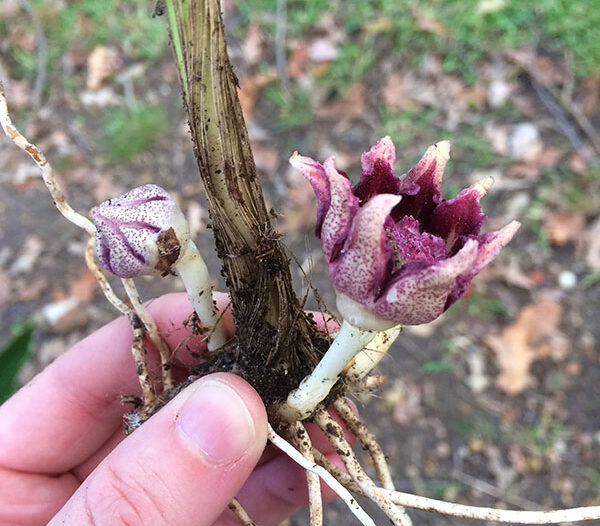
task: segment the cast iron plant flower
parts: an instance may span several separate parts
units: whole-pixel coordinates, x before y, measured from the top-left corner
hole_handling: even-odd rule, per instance
[[[167,191],[155,184],[147,184],[131,190],[123,195],[104,202],[92,209],[91,215],[96,228],[96,253],[101,265],[107,270],[121,278],[128,279],[147,275],[177,273],[182,279],[191,303],[204,326],[213,329],[207,344],[209,350],[217,348],[225,342],[225,334],[213,303],[211,279],[206,265],[195,244],[190,238],[189,227],[185,216]]]
[[[321,164],[311,159],[294,153],[290,161],[312,185],[318,200],[316,235],[321,239],[331,278],[337,293],[337,306],[344,319],[356,327],[372,331],[384,330],[396,325],[416,325],[430,322],[439,316],[465,292],[474,276],[497,255],[511,239],[521,224],[514,220],[499,231],[481,234],[480,230],[485,217],[478,200],[487,192],[485,184],[475,184],[459,193],[453,200],[443,200],[441,192],[441,181],[444,168],[449,157],[449,141],[442,141],[429,147],[419,162],[402,178],[394,174],[395,148],[389,137],[384,137],[361,157],[362,174],[357,184],[353,185],[346,174],[336,169],[333,157]]]

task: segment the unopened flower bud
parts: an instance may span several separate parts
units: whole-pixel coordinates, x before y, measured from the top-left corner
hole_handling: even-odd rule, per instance
[[[97,229],[96,240],[96,250],[98,258],[103,267],[121,278],[132,278],[144,275],[158,273],[164,275],[171,271],[171,267],[177,263],[187,248],[190,235],[186,220],[181,210],[169,194],[162,188],[153,184],[147,184],[132,190],[119,197],[108,200],[91,210],[91,214]]]

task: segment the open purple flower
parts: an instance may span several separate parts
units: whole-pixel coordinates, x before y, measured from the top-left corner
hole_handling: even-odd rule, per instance
[[[361,157],[362,175],[354,187],[344,172],[337,171],[332,157],[322,164],[294,153],[290,161],[311,183],[318,200],[316,235],[321,239],[331,278],[337,292],[337,305],[343,317],[351,324],[369,330],[383,330],[395,325],[416,325],[429,322],[438,317],[465,292],[474,276],[497,255],[513,236],[520,225],[515,220],[496,232],[480,234],[485,216],[478,201],[486,192],[485,184],[475,184],[459,193],[453,200],[443,200],[440,187],[443,171],[449,156],[450,142],[442,141],[429,147],[420,161],[403,178],[394,175],[395,148],[389,137],[384,137]]]
[[[187,222],[180,209],[166,190],[154,184],[149,184],[136,188],[118,197],[104,202],[92,209],[91,214],[97,229],[96,240],[96,252],[99,260],[103,267],[121,278],[131,278],[154,273],[168,273],[187,248],[189,237]]]

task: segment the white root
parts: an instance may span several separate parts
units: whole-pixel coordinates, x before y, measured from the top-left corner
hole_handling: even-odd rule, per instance
[[[462,505],[401,492],[381,489],[395,504],[415,509],[452,516],[478,520],[493,521],[505,523],[530,524],[534,525],[553,524],[565,522],[577,522],[600,519],[600,506],[583,507],[559,510],[545,511],[532,511],[508,510]]]
[[[316,407],[328,394],[339,378],[343,370],[360,351],[376,336],[376,332],[359,329],[344,320],[334,341],[312,373],[302,380],[298,388],[290,393],[285,403],[280,409],[281,415],[290,421],[302,420],[311,414]]]
[[[372,518],[362,509],[350,492],[335,479],[330,473],[320,466],[308,460],[291,444],[276,433],[270,425],[268,425],[268,440],[275,446],[281,450],[302,467],[319,475],[324,482],[341,498],[363,526],[376,526]]]
[[[325,411],[320,410],[315,413],[314,420],[324,433],[337,452],[349,473],[365,495],[375,503],[385,514],[392,522],[396,526],[412,526],[412,522],[402,507],[397,506],[396,503],[391,500],[390,496],[379,488],[375,484],[366,473],[353,453],[351,445],[346,441],[342,427]]]
[[[87,218],[75,211],[68,203],[65,195],[57,181],[52,167],[38,147],[28,141],[14,126],[8,112],[8,107],[2,84],[0,82],[0,123],[5,133],[15,145],[29,154],[41,170],[43,180],[57,208],[65,218],[88,233],[94,239],[96,232],[95,225]],[[132,324],[134,335],[132,345],[132,352],[138,373],[144,401],[149,403],[155,399],[155,392],[148,371],[143,343],[144,328],[151,333],[147,325],[141,326],[138,319],[127,305],[119,299],[95,264],[93,254],[89,254],[89,243],[86,252],[86,262],[90,270],[94,275],[108,300],[119,310],[127,316]]]
[[[320,479],[319,475],[314,472],[306,469],[306,475],[308,488],[309,504],[310,526],[323,526],[323,506]],[[290,426],[291,436],[299,452],[310,462],[314,462],[313,450],[312,443],[304,425],[300,422],[296,422]]]
[[[71,206],[67,203],[65,195],[57,182],[52,168],[43,153],[33,144],[28,141],[14,126],[10,117],[2,84],[0,82],[0,123],[5,133],[12,141],[15,145],[29,154],[41,170],[43,180],[56,206],[66,219],[73,223],[84,230],[91,235],[95,235],[95,226],[89,219],[73,210]]]
[[[171,350],[161,336],[153,318],[141,300],[136,286],[132,279],[121,279],[123,286],[135,313],[141,320],[152,342],[158,350],[160,355],[163,388],[166,392],[174,387],[174,383],[171,370]]]
[[[243,526],[256,526],[256,524],[243,507],[238,500],[234,498],[229,504],[228,507],[235,515]]]
[[[345,399],[339,398],[334,403],[335,410],[348,428],[368,450],[374,464],[375,470],[383,488],[394,491],[395,487],[386,458],[374,435],[370,432],[366,426],[352,410]]]
[[[190,240],[180,260],[175,264],[175,268],[185,286],[188,296],[201,323],[210,331],[207,340],[207,347],[209,351],[217,349],[225,344],[227,340],[226,334],[218,312],[213,301],[211,278],[207,267],[194,242]]]

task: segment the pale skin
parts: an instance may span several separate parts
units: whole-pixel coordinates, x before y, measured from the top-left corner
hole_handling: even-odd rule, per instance
[[[247,382],[232,374],[219,373],[205,377],[183,391],[132,435],[124,437],[121,421],[125,408],[120,401],[120,395],[140,392],[130,351],[131,329],[124,318],[120,318],[95,332],[65,353],[0,407],[0,523],[23,526],[54,525],[100,526],[105,524],[203,526],[240,524],[226,506],[235,496],[260,526],[276,525],[309,501],[304,471],[282,453],[266,445],[267,417],[259,396]],[[190,331],[181,324],[193,312],[185,294],[170,294],[151,302],[149,309],[170,346],[175,347]],[[313,428],[311,432],[313,443],[337,464],[341,464],[325,437]],[[193,359],[187,348],[198,348],[198,340],[192,339],[180,352],[183,363]],[[231,334],[233,323],[229,314],[223,317],[226,331]],[[336,495],[324,484],[324,498],[331,501]],[[218,304],[222,309],[227,303],[226,295],[217,295]],[[158,352],[150,355],[154,368],[158,362]],[[204,436],[202,444],[189,437]],[[183,368],[177,366],[175,373],[183,374]]]

